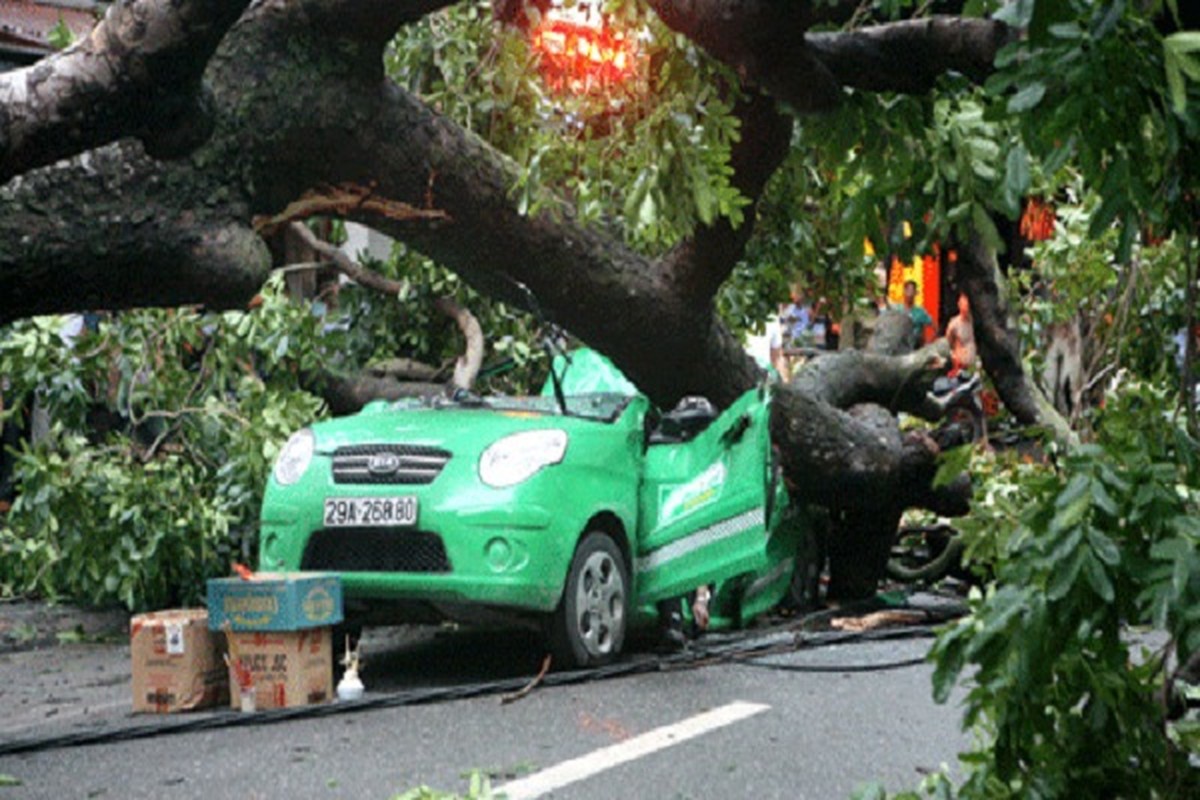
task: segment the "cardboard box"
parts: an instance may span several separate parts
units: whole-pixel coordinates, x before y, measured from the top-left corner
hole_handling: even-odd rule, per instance
[[[232,631],[230,648],[252,676],[255,693],[255,706],[258,710],[299,706],[328,702],[333,695],[331,634],[328,626],[289,632],[266,631],[254,632]],[[240,707],[240,698],[235,690],[231,699],[231,708]]]
[[[141,614],[133,617],[130,622],[133,712],[169,713],[211,707],[227,702],[229,691],[227,668],[223,661],[224,637],[209,631],[207,613],[204,609],[182,609]]]
[[[343,620],[341,578],[330,573],[256,573],[250,581],[237,577],[208,580],[207,596],[210,630],[218,631],[227,620],[234,631],[291,631],[335,625]]]

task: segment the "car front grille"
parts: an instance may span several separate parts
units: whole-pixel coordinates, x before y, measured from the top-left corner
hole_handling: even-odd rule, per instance
[[[449,573],[451,568],[442,538],[434,533],[398,527],[366,528],[319,529],[310,537],[301,562],[301,570],[362,572]]]
[[[451,457],[451,453],[442,449],[428,446],[397,444],[372,444],[339,447],[334,453],[332,463],[333,480],[338,484],[429,484],[438,476]]]

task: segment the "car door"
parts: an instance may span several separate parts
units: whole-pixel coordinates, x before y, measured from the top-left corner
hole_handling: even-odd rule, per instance
[[[769,469],[768,405],[765,387],[745,394],[690,441],[648,445],[639,503],[639,533],[635,565],[640,603],[682,595],[700,585],[713,583],[766,566],[766,497]]]

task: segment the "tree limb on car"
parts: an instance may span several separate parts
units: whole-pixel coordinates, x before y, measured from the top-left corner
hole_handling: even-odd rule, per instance
[[[110,5],[105,17],[86,39],[29,67],[0,74],[0,183],[29,170],[127,136],[138,136],[155,157],[180,157],[205,140],[212,127],[211,110],[200,79],[223,35],[248,6],[248,0],[123,0]]]

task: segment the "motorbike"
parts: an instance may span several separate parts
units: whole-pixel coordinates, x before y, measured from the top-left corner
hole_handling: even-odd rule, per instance
[[[955,375],[938,377],[926,397],[941,410],[945,427],[953,426],[959,429],[966,442],[974,442],[986,440],[986,419],[979,392],[982,382],[980,374],[961,371]]]
[[[897,545],[888,564],[888,574],[894,579],[906,582],[934,581],[948,574],[958,566],[963,544],[957,532],[948,522],[940,522],[930,525],[902,526],[897,535]],[[943,421],[936,438],[943,447],[986,441],[986,417],[979,392],[982,382],[979,373],[961,372],[937,378],[927,396],[941,411]]]

